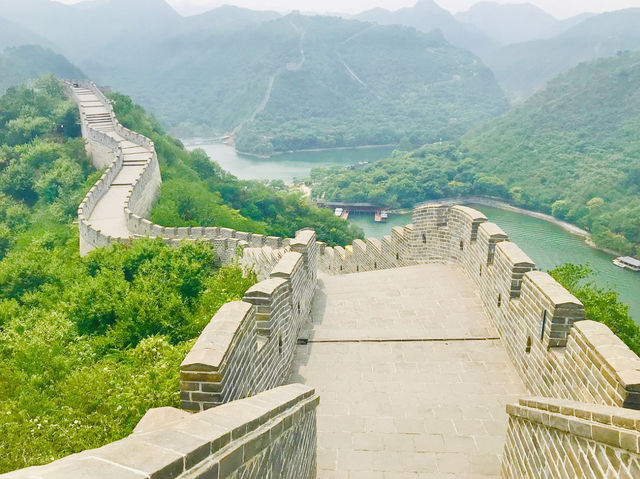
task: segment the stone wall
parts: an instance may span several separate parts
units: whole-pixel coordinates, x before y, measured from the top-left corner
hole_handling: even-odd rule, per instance
[[[298,383],[269,390],[250,398],[236,401],[196,414],[190,414],[171,408],[151,409],[130,436],[97,449],[88,450],[42,466],[28,468],[0,476],[7,479],[85,479],[151,479],[155,478],[206,479],[240,478],[247,479],[279,478],[284,479],[314,479],[316,475],[316,410],[319,400],[313,389]]]
[[[81,128],[87,151],[96,168],[108,168],[105,174],[94,186],[82,203],[78,211],[81,249],[81,256],[96,248],[108,246],[116,242],[127,243],[132,239],[142,237],[161,238],[166,242],[172,244],[185,239],[208,241],[214,244],[220,262],[234,262],[238,257],[238,247],[262,248],[266,246],[275,250],[285,247],[293,240],[238,231],[221,227],[166,227],[154,224],[146,218],[158,196],[161,183],[161,177],[158,159],[153,142],[141,134],[132,131],[120,124],[115,115],[111,104],[94,83],[86,81],[73,81],[81,87],[89,90],[96,95],[107,111],[105,118],[100,120],[100,126],[110,122],[113,131],[125,140],[129,141],[149,151],[149,158],[142,160],[138,159],[131,161],[144,168],[140,175],[133,180],[121,208],[131,235],[125,238],[112,236],[108,231],[101,231],[91,226],[90,217],[96,204],[108,190],[122,168],[125,160],[123,145],[107,134],[93,127],[84,111],[80,109]],[[80,99],[68,83],[67,87],[68,95],[80,104]]]
[[[211,320],[181,365],[181,406],[187,410],[202,410],[278,386],[286,380],[292,363],[296,344],[301,331],[310,324],[311,302],[315,291],[316,277],[316,239],[314,231],[305,230],[298,233],[290,246],[298,250],[284,253],[271,272],[269,278],[258,283],[247,291],[243,300],[225,304]]]
[[[518,404],[508,405],[509,426],[502,467],[502,477],[506,479],[541,478],[609,478],[630,479],[640,477],[640,412],[621,408],[601,406],[566,400],[543,398],[521,399]]]
[[[393,228],[391,235],[378,242],[374,240],[354,241],[353,246],[329,248],[321,244],[319,267],[327,274],[340,274],[424,263],[451,263],[459,265],[475,283],[488,315],[496,327],[513,362],[532,394],[640,409],[640,359],[630,350],[604,325],[584,320],[584,306],[547,273],[537,271],[534,262],[515,244],[511,242],[505,232],[479,212],[468,207],[427,204],[413,210],[413,223],[402,228]]]

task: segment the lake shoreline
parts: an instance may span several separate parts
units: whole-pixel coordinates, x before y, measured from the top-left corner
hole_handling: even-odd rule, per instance
[[[271,155],[262,155],[254,153],[246,152],[237,149],[228,143],[214,139],[192,138],[187,138],[179,140],[186,146],[184,147],[194,148],[212,143],[221,144],[234,148],[235,152],[239,155],[262,159],[269,159],[288,154],[338,151],[357,150],[375,149],[392,148],[397,146],[397,144],[364,145],[354,146],[330,147],[280,151],[275,152]]]
[[[556,218],[551,215],[518,207],[497,199],[478,196],[465,196],[467,197],[447,198],[427,201],[419,204],[442,204],[446,205],[465,204],[478,204],[497,208],[522,214],[531,217],[543,220],[560,227],[565,231],[575,236],[581,237],[585,242],[586,245],[595,250],[601,251],[615,257],[621,254],[610,249],[597,246],[593,241],[591,233],[573,224]],[[410,212],[407,210],[397,210],[405,213]]]
[[[338,147],[316,148],[309,149],[291,150],[279,152],[274,152],[272,156],[278,156],[286,154],[305,153],[315,152],[336,151],[354,150],[375,149],[389,148],[396,147],[398,144],[384,144],[380,145],[370,145],[350,146]]]

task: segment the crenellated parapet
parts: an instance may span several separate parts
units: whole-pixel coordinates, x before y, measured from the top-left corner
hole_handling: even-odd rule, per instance
[[[545,272],[538,271],[535,264],[508,236],[499,226],[488,221],[482,213],[468,207],[427,204],[414,209],[411,225],[393,228],[392,234],[381,240],[356,240],[351,246],[330,248],[321,244],[319,266],[326,274],[341,274],[385,269],[424,263],[449,263],[458,265],[474,281],[487,313],[499,332],[514,364],[532,394],[624,407],[640,408],[637,391],[640,391],[640,359],[605,326],[585,319],[584,305]]]
[[[68,93],[79,105],[82,132],[88,154],[97,168],[106,168],[105,172],[92,188],[82,202],[78,210],[81,250],[83,255],[96,248],[108,246],[114,243],[128,243],[133,239],[145,237],[161,239],[167,243],[173,244],[186,239],[211,242],[215,247],[216,254],[221,262],[231,262],[238,259],[238,248],[269,248],[274,251],[288,247],[292,240],[220,227],[168,227],[152,223],[148,218],[152,207],[159,194],[161,179],[159,163],[153,142],[148,138],[123,126],[118,120],[109,101],[94,83],[86,81],[74,81],[66,84]]]
[[[315,233],[310,230],[302,230],[292,240],[289,251],[283,253],[270,271],[268,279],[261,281],[249,289],[242,300],[226,304],[219,310],[206,327],[181,365],[181,404],[183,409],[195,411],[208,409],[217,405],[252,395],[280,385],[287,379],[300,333],[310,323],[311,305],[316,286],[317,250]]]
[[[104,479],[110,478],[127,479],[222,479],[244,477],[254,479],[271,477],[285,479],[314,479],[316,475],[316,409],[320,400],[313,389],[299,384],[275,388],[246,399],[239,400],[196,414],[189,414],[173,408],[159,408],[148,411],[130,436],[97,449],[87,450],[45,465],[20,470],[1,476],[10,479],[28,479],[81,478]]]
[[[553,398],[534,397],[520,400],[518,404],[512,404],[507,407],[509,418],[508,435],[503,457],[501,477],[505,479],[538,478],[601,478],[610,477],[632,479],[640,476],[640,411]]]

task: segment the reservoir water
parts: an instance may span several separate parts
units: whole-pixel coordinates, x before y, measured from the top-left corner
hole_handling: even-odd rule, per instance
[[[511,240],[519,245],[531,258],[541,270],[547,271],[564,263],[589,264],[594,271],[593,281],[598,285],[618,292],[621,300],[630,306],[630,315],[640,324],[640,274],[619,268],[612,263],[612,256],[587,246],[583,239],[567,232],[555,224],[519,213],[482,205],[472,205],[470,206],[482,212],[493,222],[499,225],[509,235]],[[380,238],[391,231],[391,227],[403,225],[411,222],[411,215],[392,215],[386,224],[375,223],[371,215],[353,215],[349,219],[365,231],[365,236]]]
[[[318,151],[280,154],[266,159],[238,154],[233,147],[220,143],[182,140],[188,150],[201,148],[224,169],[241,179],[252,180],[265,180],[280,179],[289,184],[309,177],[312,168],[321,167],[354,165],[364,161],[373,162],[390,156],[394,148],[371,148]]]

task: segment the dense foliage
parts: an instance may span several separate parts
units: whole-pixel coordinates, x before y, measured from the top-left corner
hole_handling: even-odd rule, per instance
[[[282,182],[273,182],[269,185],[255,181],[241,181],[223,170],[208,158],[202,150],[186,151],[180,142],[165,134],[156,120],[125,96],[114,94],[112,98],[119,120],[130,128],[145,135],[153,140],[160,159],[163,181],[160,198],[152,212],[152,221],[169,226],[222,226],[250,232],[285,237],[294,237],[295,231],[305,227],[313,227],[321,240],[334,244],[346,244],[363,234],[359,229],[336,217],[330,211],[309,206],[299,193],[289,192]]]
[[[95,251],[85,258],[79,258],[77,228],[74,223],[78,203],[97,177],[85,154],[79,128],[76,104],[65,101],[60,82],[47,76],[30,87],[11,88],[0,100],[0,396],[0,472],[47,462],[65,455],[127,436],[148,408],[179,404],[179,365],[195,338],[219,307],[229,300],[240,299],[255,278],[243,278],[240,268],[217,266],[211,244],[186,244],[176,249],[150,240],[136,242],[132,247],[117,246]]]
[[[372,202],[385,205],[409,207],[420,201],[442,197],[475,194],[499,198],[520,206],[545,212],[591,230],[595,243],[628,254],[640,254],[640,138],[637,133],[640,126],[640,53],[623,53],[614,57],[582,65],[551,82],[547,88],[501,118],[491,121],[483,128],[465,135],[459,144],[428,145],[412,153],[397,153],[394,157],[358,170],[317,170],[312,173],[315,194],[326,192],[327,198]]]
[[[550,274],[581,301],[585,307],[586,318],[603,323],[607,326],[631,349],[640,356],[640,328],[629,315],[628,306],[620,302],[616,292],[600,288],[589,281],[592,271],[589,266],[581,265],[566,264],[552,270]]]

